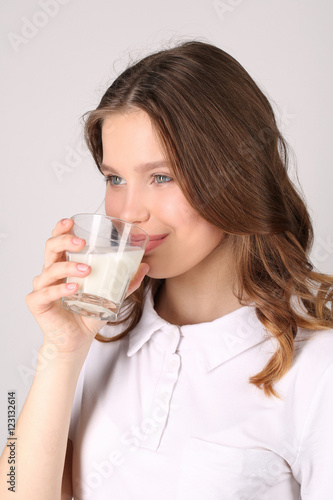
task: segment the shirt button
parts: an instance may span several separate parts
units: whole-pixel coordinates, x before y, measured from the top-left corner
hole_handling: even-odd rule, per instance
[[[175,359],[171,359],[171,360],[168,364],[168,371],[171,372],[176,372],[178,370],[179,366],[179,359],[177,358],[173,358]]]
[[[160,402],[165,404],[166,403],[170,400],[169,399],[170,396],[168,392],[163,392],[159,394],[158,398]]]

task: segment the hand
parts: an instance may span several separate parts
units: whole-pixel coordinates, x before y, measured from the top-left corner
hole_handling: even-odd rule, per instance
[[[71,219],[65,219],[57,223],[51,237],[46,244],[43,270],[41,274],[33,280],[33,290],[27,297],[27,304],[44,334],[44,344],[52,344],[53,348],[62,353],[87,353],[93,339],[99,330],[105,325],[104,321],[75,314],[63,308],[61,302],[62,297],[77,293],[78,284],[64,282],[65,277],[87,277],[91,271],[90,265],[83,268],[77,262],[66,262],[66,250],[77,252],[83,249],[86,242],[69,233],[75,222]],[[150,267],[143,262],[130,284],[127,296],[137,289]]]

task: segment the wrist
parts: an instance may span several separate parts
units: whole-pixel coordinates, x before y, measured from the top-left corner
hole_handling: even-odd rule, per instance
[[[76,370],[80,371],[88,354],[90,345],[88,346],[82,346],[81,348],[74,351],[60,351],[57,345],[53,344],[49,342],[44,342],[38,351],[38,355],[37,370],[44,370],[47,366],[60,365],[64,368],[66,367],[67,369],[76,371]]]

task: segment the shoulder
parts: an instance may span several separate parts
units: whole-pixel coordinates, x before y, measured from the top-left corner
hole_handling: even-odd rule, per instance
[[[312,330],[299,329],[296,337],[294,343],[295,348],[294,361],[295,364],[306,364],[310,368],[315,368],[320,365],[322,369],[329,365],[333,362],[333,329],[310,331]]]
[[[314,331],[299,329],[298,333],[295,340],[295,350],[292,364],[288,372],[277,384],[284,396],[289,395],[291,403],[294,407],[299,402],[304,409],[317,391],[319,385],[324,384],[328,389],[333,391],[333,330]]]

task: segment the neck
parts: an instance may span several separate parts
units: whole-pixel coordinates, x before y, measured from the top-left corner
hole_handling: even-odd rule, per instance
[[[187,324],[195,324],[212,321],[241,307],[241,305],[234,293],[234,276],[231,253],[228,253],[224,247],[223,252],[223,257],[218,255],[223,249],[218,249],[193,269],[182,275],[166,279],[155,297],[155,309],[159,315],[161,317],[170,323],[181,326]]]

